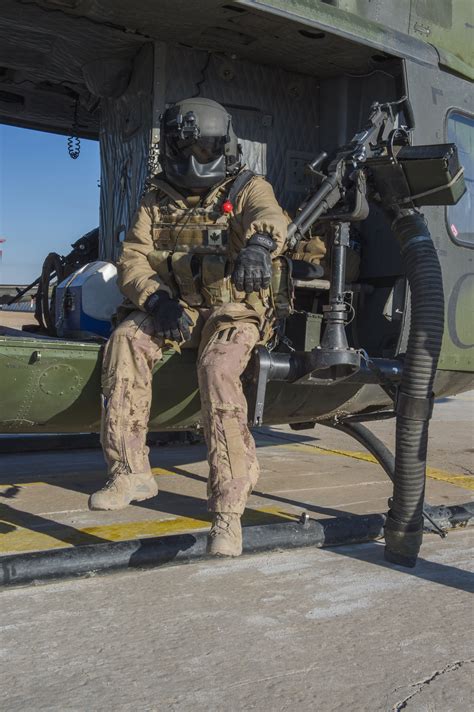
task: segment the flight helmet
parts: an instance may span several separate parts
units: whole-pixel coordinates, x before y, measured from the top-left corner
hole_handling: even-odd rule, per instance
[[[206,98],[196,97],[180,101],[167,108],[161,118],[160,147],[160,160],[166,179],[175,186],[191,191],[200,191],[211,187],[239,171],[241,150],[232,127],[232,119],[224,107],[215,101]]]

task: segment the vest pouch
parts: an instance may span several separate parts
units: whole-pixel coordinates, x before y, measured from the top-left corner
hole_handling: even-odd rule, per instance
[[[285,318],[293,312],[294,298],[294,293],[291,275],[291,264],[287,257],[281,256],[272,261],[272,270],[271,291],[272,301],[275,317],[278,319]]]
[[[261,289],[257,292],[246,293],[243,302],[246,305],[253,310],[262,318],[266,316],[271,317],[270,289]]]
[[[173,276],[178,287],[180,296],[188,305],[197,307],[203,305],[203,298],[201,292],[201,282],[198,258],[192,254],[179,252],[172,255],[171,259]],[[192,270],[197,261],[198,269]]]
[[[153,225],[153,241],[155,249],[161,251],[170,250],[172,245],[171,232],[168,227],[164,227],[160,225]]]
[[[325,242],[320,236],[314,236],[307,240],[301,240],[292,257],[294,260],[302,260],[311,263],[320,264],[327,252]]]
[[[258,314],[259,318],[267,317],[271,319],[272,305],[271,292],[270,288],[260,290],[256,292],[247,293],[244,291],[237,290],[235,286],[231,282],[231,301],[237,303],[241,303]]]
[[[192,252],[199,239],[200,232],[188,227],[183,227],[178,224],[171,232],[172,250],[183,252]]]
[[[202,294],[205,306],[210,307],[219,306],[231,302],[230,280],[226,275],[227,257],[224,255],[204,255],[202,258],[201,277],[202,281]]]
[[[178,294],[178,289],[171,270],[170,267],[169,252],[162,250],[152,250],[147,256],[148,263],[157,274],[160,281],[170,288],[175,296]]]

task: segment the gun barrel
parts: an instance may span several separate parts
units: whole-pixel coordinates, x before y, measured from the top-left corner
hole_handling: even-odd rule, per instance
[[[314,215],[324,200],[337,186],[337,179],[335,175],[330,174],[323,182],[321,186],[312,198],[289,226],[288,231],[288,237],[291,238],[295,233],[300,230],[303,232],[308,229],[315,219]],[[318,217],[320,213],[315,215]]]

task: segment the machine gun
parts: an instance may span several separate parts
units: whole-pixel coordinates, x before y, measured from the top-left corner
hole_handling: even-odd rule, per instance
[[[362,385],[374,383],[382,387],[393,401],[393,410],[345,416],[340,414],[322,422],[352,435],[365,444],[383,464],[385,456],[371,433],[357,422],[396,415],[396,445],[393,466],[383,465],[394,483],[394,487],[385,524],[385,557],[388,561],[410,567],[415,565],[422,540],[423,522],[430,519],[424,503],[428,430],[434,402],[434,383],[444,328],[444,303],[442,274],[437,253],[424,218],[416,209],[423,205],[445,205],[457,203],[465,191],[463,169],[459,166],[456,145],[410,146],[409,135],[414,126],[413,115],[407,98],[397,102],[372,105],[367,125],[349,143],[338,149],[325,174],[317,170],[326,158],[322,153],[309,167],[321,184],[316,192],[302,207],[289,229],[289,241],[294,247],[313,224],[323,221],[328,224],[332,255],[329,299],[323,310],[324,333],[320,345],[307,352],[277,353],[258,346],[253,359],[253,396],[255,400],[253,424],[262,424],[267,381],[272,380],[319,386],[329,386],[341,381]],[[372,358],[363,350],[349,347],[345,331],[348,309],[345,298],[346,252],[349,245],[349,227],[351,222],[363,220],[369,213],[370,203],[378,203],[392,219],[391,230],[399,244],[403,266],[411,294],[410,326],[405,355],[394,359]]]
[[[374,103],[371,107],[367,123],[348,143],[337,149],[325,172],[319,170],[329,156],[323,151],[306,167],[319,183],[316,192],[302,204],[288,231],[288,246],[293,250],[314,225],[326,224],[326,233],[331,244],[331,267],[329,301],[323,308],[324,334],[320,345],[308,352],[276,353],[260,347],[256,350],[251,368],[255,401],[253,425],[262,424],[267,381],[274,380],[303,384],[325,385],[349,378],[355,383],[379,383],[393,396],[401,376],[400,360],[369,359],[364,351],[349,347],[345,331],[348,314],[346,299],[346,255],[349,244],[349,224],[367,219],[371,203],[380,205],[392,218],[415,215],[420,205],[445,205],[457,203],[465,191],[463,168],[459,166],[456,145],[410,146],[410,133],[415,127],[413,113],[407,97],[391,103]]]

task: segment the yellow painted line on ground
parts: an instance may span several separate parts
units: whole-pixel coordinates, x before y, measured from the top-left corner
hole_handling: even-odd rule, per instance
[[[299,452],[304,451],[330,456],[341,456],[378,465],[378,463],[374,456],[366,452],[345,450],[334,448],[328,448],[313,444],[299,443],[276,437],[274,439],[262,438],[257,439],[257,445],[267,444],[270,446]],[[437,468],[427,467],[427,475],[429,478],[447,482],[461,488],[469,490],[474,490],[474,476],[466,475],[461,475],[449,472]],[[56,484],[54,481],[47,482],[40,481],[34,482],[0,484],[0,488],[17,487],[26,487],[40,485],[46,485],[61,486],[60,481]],[[152,472],[156,477],[179,475],[176,471],[158,467],[153,467]],[[75,473],[75,476],[79,476],[83,473]]]
[[[77,529],[67,525],[55,524],[40,530],[34,530],[21,526],[22,513],[18,512],[14,523],[10,524],[7,520],[0,521],[0,554],[55,549],[88,544],[123,541],[137,538],[163,536],[208,528],[211,515],[198,519],[190,517],[180,517],[164,520],[159,519],[115,524],[101,525]],[[284,511],[279,507],[275,505],[256,509],[247,509],[243,517],[243,525],[272,523],[284,520],[293,520],[298,516]],[[8,527],[15,527],[9,531]]]
[[[294,451],[309,451],[314,454],[315,449],[319,454],[328,455],[339,455],[373,463],[377,462],[373,456],[367,453],[359,451],[354,451],[342,450],[334,448],[328,448],[313,444],[301,443],[297,443],[289,440],[279,441],[276,437],[275,440],[262,439],[257,441],[257,445],[265,443],[271,446],[278,447]]]
[[[474,476],[466,475],[458,475],[450,473],[435,468],[427,467],[427,476],[432,479],[443,481],[468,490],[474,490]]]
[[[163,468],[158,467],[154,467],[150,469],[155,476],[165,476],[176,475],[177,473],[176,471],[170,470]]]
[[[73,477],[79,477],[79,478],[85,474],[90,477],[90,473],[70,473],[58,476],[58,480],[56,483],[54,477],[49,481],[20,482],[18,483],[0,483],[0,488],[19,487],[26,487],[42,485],[58,486],[62,486],[61,481],[69,479]],[[177,472],[158,467],[154,467],[152,470],[153,475],[158,477],[165,476],[177,475]],[[95,474],[99,477],[105,474],[97,472]]]
[[[311,451],[318,451],[318,453],[328,455],[342,456],[371,463],[378,464],[376,458],[368,453],[356,451],[350,451],[333,448],[329,448],[303,443],[295,443],[288,441],[279,442],[275,437],[275,446],[294,451],[302,450]],[[427,467],[427,477],[437,480],[446,482],[458,487],[469,490],[474,490],[474,476],[451,473],[437,468]],[[273,441],[265,440],[265,443],[273,444]]]
[[[344,450],[333,448],[327,448],[320,446],[312,446],[308,445],[307,448],[312,449],[317,448],[320,453],[326,455],[338,456],[342,456],[377,464],[375,457],[368,453],[361,451],[352,451]],[[295,450],[300,446],[296,445],[291,448]]]
[[[55,484],[51,482],[38,481],[34,481],[36,482],[14,483],[4,483],[0,484],[0,488],[19,488],[29,486],[48,485]]]

